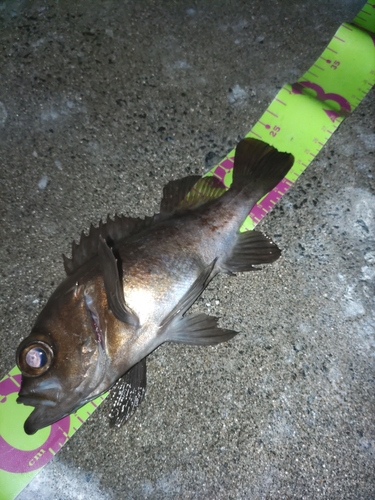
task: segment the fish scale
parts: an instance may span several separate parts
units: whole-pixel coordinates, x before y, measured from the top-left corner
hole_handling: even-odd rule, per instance
[[[346,116],[354,110],[375,83],[375,0],[366,3],[351,24],[344,23],[335,34],[328,46],[314,64],[295,84],[284,85],[266,111],[246,136],[260,139],[274,146],[279,150],[291,152],[295,158],[293,169],[276,187],[255,205],[241,227],[241,231],[253,229],[291,187],[319,152]],[[21,379],[19,370],[15,366],[0,382],[0,482],[1,486],[0,500],[8,500],[15,497],[48,462],[88,418],[96,408],[105,398],[106,394],[86,404],[73,414],[32,436],[25,435],[22,424],[31,410],[15,402]],[[227,188],[231,185],[234,150],[209,173],[221,180]]]

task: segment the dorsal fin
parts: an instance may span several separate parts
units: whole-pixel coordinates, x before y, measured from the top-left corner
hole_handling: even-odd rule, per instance
[[[201,177],[185,197],[179,204],[177,208],[179,211],[189,209],[196,208],[210,201],[218,198],[225,193],[227,189],[217,177],[211,176],[204,176],[206,177]]]
[[[188,176],[181,179],[173,180],[169,182],[164,186],[163,191],[163,197],[161,201],[160,208],[160,212],[161,216],[169,215],[174,213],[180,204],[184,199],[197,182],[201,179],[201,176]]]
[[[100,221],[98,227],[90,226],[88,235],[82,232],[79,244],[74,241],[72,245],[72,258],[70,259],[63,255],[65,272],[68,276],[74,273],[85,263],[90,260],[98,254],[98,245],[100,236],[110,244],[115,245],[124,238],[136,233],[150,226],[154,222],[154,217],[146,217],[145,219],[120,216],[116,215],[113,221],[108,215],[106,223]]]
[[[145,229],[157,221],[165,219],[177,212],[182,212],[186,210],[196,208],[211,200],[215,199],[221,196],[226,190],[220,180],[212,176],[203,177],[195,176],[189,176],[182,179],[170,182],[164,187],[162,200],[160,209],[161,213],[154,216],[143,219],[115,215],[114,221],[108,216],[107,220],[104,224],[101,220],[98,227],[91,225],[87,236],[83,231],[78,245],[74,240],[72,246],[72,258],[70,259],[63,255],[64,265],[67,276],[74,274],[80,267],[98,254],[99,237],[101,236],[110,246],[114,246],[123,239]]]

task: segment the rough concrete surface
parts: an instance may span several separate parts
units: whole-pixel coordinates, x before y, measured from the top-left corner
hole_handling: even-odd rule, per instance
[[[343,123],[323,151],[260,227],[284,249],[282,259],[259,272],[215,279],[193,309],[221,316],[221,325],[241,331],[235,339],[218,347],[198,348],[165,344],[149,357],[147,398],[134,418],[121,430],[108,428],[108,403],[103,404],[18,498],[65,499],[375,499],[374,359],[375,347],[374,288],[375,262],[374,91],[370,92],[352,116]],[[170,179],[203,172],[220,160],[254,124],[284,83],[295,81],[319,56],[342,22],[353,19],[363,1],[180,0],[22,1],[0,2],[1,38],[0,51],[1,221],[1,375],[14,366],[15,350],[55,286],[64,276],[61,253],[70,253],[71,240],[107,214],[149,215],[157,210],[163,185]]]

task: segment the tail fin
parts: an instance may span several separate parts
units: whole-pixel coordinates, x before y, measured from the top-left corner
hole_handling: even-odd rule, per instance
[[[236,149],[234,163],[232,189],[238,192],[244,190],[244,188],[259,199],[273,189],[285,176],[292,166],[294,161],[293,155],[279,152],[273,147],[262,141],[251,138],[245,138],[239,142]]]

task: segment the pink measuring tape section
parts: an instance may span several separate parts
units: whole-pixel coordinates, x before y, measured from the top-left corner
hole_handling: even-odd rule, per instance
[[[0,468],[7,472],[18,473],[23,473],[36,470],[44,466],[51,459],[51,455],[55,455],[64,444],[69,437],[67,433],[70,426],[70,418],[66,417],[51,426],[51,431],[45,442],[37,448],[32,450],[24,450],[16,449],[9,444],[1,435],[0,438]],[[15,375],[11,378],[8,378],[0,382],[0,393],[3,397],[3,402],[6,397],[14,393],[18,393],[21,382],[21,375]]]
[[[75,414],[69,415],[33,436],[27,436],[23,430],[23,424],[31,409],[17,404],[16,400],[21,384],[21,375],[18,368],[14,368],[0,383],[0,483],[2,487],[0,491],[0,500],[8,500],[15,497],[30,481],[53,457],[87,419],[106,397],[102,396],[80,408]]]

